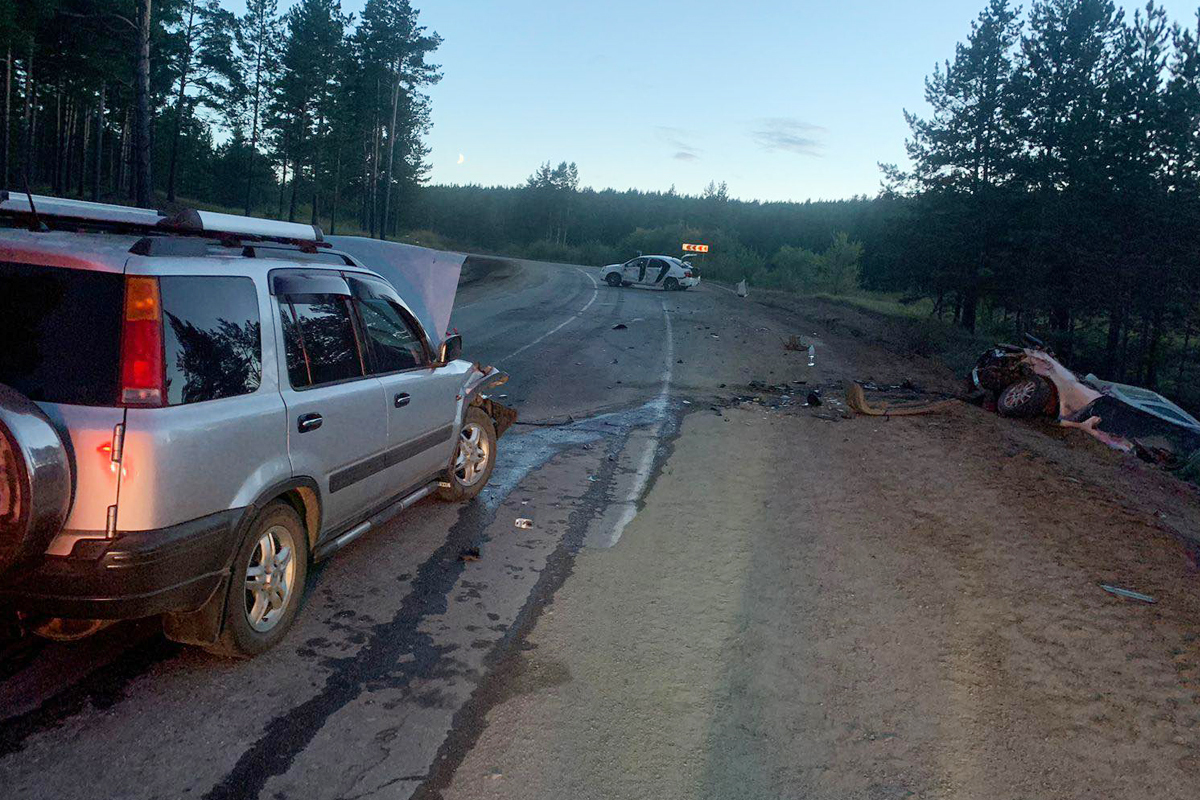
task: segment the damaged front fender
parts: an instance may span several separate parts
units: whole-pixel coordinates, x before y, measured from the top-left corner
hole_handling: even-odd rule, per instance
[[[518,415],[516,410],[502,404],[487,396],[484,391],[506,384],[510,375],[491,366],[483,367],[476,364],[463,390],[464,408],[474,406],[480,407],[493,421],[497,438],[515,423]]]

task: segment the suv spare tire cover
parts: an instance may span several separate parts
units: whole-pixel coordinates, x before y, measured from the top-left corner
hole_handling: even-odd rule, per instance
[[[73,483],[70,457],[62,439],[54,426],[40,408],[25,396],[6,386],[0,384],[0,572],[43,552],[51,540],[61,529],[67,518],[72,502]]]

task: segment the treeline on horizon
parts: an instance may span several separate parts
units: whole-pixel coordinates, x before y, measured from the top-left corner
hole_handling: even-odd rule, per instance
[[[239,18],[212,0],[4,0],[0,5],[4,144],[0,172],[9,188],[31,187],[70,196],[162,206],[185,202],[320,224],[325,230],[409,238],[557,261],[605,264],[645,252],[678,252],[682,241],[702,241],[713,249],[700,263],[706,275],[809,292],[845,293],[856,288],[892,292],[972,334],[1010,338],[1028,330],[1047,337],[1073,368],[1164,389],[1194,406],[1200,271],[1200,56],[1196,20],[1172,21],[1153,3],[1128,16],[1108,0],[1035,0],[1024,10],[1005,0],[988,0],[969,33],[926,80],[927,115],[909,114],[908,167],[883,165],[879,196],[802,203],[738,201],[717,181],[700,194],[582,189],[575,163],[541,164],[520,187],[428,186],[429,86],[441,79],[441,67],[431,62],[442,39],[422,26],[409,0],[369,0],[360,16],[344,13],[338,0],[300,0],[281,11],[278,0],[250,0]]]

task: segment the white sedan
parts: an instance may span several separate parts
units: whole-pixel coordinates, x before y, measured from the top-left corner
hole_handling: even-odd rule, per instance
[[[684,290],[700,284],[700,276],[698,268],[686,261],[671,256],[652,255],[636,257],[622,264],[613,264],[601,268],[601,276],[612,287],[637,285],[649,287],[658,287],[666,291]]]

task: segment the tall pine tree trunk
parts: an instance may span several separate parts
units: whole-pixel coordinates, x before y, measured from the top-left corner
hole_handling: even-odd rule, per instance
[[[387,240],[387,227],[390,222],[389,212],[392,189],[395,151],[396,127],[400,88],[399,65],[397,63],[397,75],[392,97],[391,112],[391,121],[388,130],[388,152],[386,178],[383,208],[380,229],[380,239]]]
[[[294,148],[292,159],[292,179],[288,217],[288,222],[294,222],[297,208],[297,197],[299,180],[302,162],[296,154],[302,149],[303,140],[302,136],[298,136]]]
[[[56,194],[61,193],[62,181],[62,164],[65,148],[65,141],[63,126],[62,88],[60,83],[55,95],[55,127],[53,160],[51,164],[52,170],[51,189]]]
[[[373,106],[374,117],[373,126],[373,145],[371,159],[370,214],[369,219],[369,237],[376,238],[378,217],[378,195],[380,140],[381,134],[378,107],[379,109],[379,79],[376,80],[375,102]]]
[[[3,151],[0,155],[0,179],[3,183],[0,187],[6,189],[10,186],[11,121],[11,104],[12,48],[10,43],[6,48],[5,67],[3,134]]]
[[[102,176],[104,119],[106,92],[106,82],[102,82],[98,102],[96,118],[96,135],[93,177],[91,196],[92,201],[98,201]]]
[[[316,226],[319,222],[319,204],[322,187],[320,173],[320,167],[323,161],[322,157],[325,127],[323,112],[318,121],[317,133],[312,165],[313,183],[312,207],[310,224]]]
[[[264,36],[262,20],[260,19],[259,39],[257,45],[256,59],[254,80],[255,84],[253,104],[251,138],[250,142],[244,210],[245,215],[250,215],[252,207],[253,175],[257,152],[258,130],[261,92],[262,54]]]
[[[151,0],[138,0],[139,6],[136,54],[135,85],[134,160],[134,201],[137,206],[149,208],[153,201],[152,166],[151,115],[149,91],[150,63]]]
[[[340,141],[336,146],[336,152],[335,169],[333,185],[332,207],[330,214],[330,226],[329,233],[332,235],[336,233],[336,220],[339,209],[340,187],[340,179],[342,159],[342,147]]]
[[[33,110],[34,91],[34,38],[31,33],[28,42],[28,52],[26,64],[24,111],[24,124],[22,148],[23,154],[23,172],[25,187],[28,192],[32,180],[33,140],[34,115]]]
[[[126,184],[128,166],[131,158],[130,145],[130,131],[131,127],[130,110],[126,107],[122,120],[120,140],[117,160],[115,166],[115,172],[113,178],[113,192],[123,192]]]
[[[168,202],[174,202],[176,195],[175,191],[179,144],[182,128],[183,116],[186,110],[186,87],[188,83],[192,56],[192,44],[194,40],[194,33],[196,2],[193,0],[189,5],[188,21],[185,33],[183,60],[180,72],[180,85],[177,97],[168,172],[166,198]]]
[[[77,176],[77,194],[80,198],[84,197],[86,189],[86,183],[88,152],[91,134],[92,115],[85,109],[80,123],[82,128],[79,143],[79,158]]]

